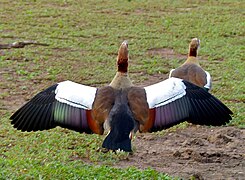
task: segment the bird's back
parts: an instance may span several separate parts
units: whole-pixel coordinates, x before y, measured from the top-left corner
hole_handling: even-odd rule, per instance
[[[206,73],[201,67],[196,64],[192,63],[187,63],[189,64],[184,64],[181,66],[177,68],[171,73],[171,77],[175,77],[178,78],[183,79],[197,85],[201,87],[204,87],[207,83],[207,77]]]

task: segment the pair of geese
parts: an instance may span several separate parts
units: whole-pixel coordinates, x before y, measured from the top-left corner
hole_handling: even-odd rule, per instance
[[[169,79],[163,81],[146,87],[140,87],[134,86],[128,76],[128,44],[125,40],[121,45],[118,52],[117,63],[118,70],[111,83],[107,86],[99,88],[84,85],[69,81],[60,82],[40,92],[13,114],[10,118],[14,128],[24,131],[34,131],[51,129],[59,126],[80,132],[101,134],[108,133],[103,142],[102,147],[111,150],[122,150],[128,152],[132,151],[131,144],[132,133],[138,131],[142,133],[162,130],[182,122],[187,121],[194,124],[219,126],[225,124],[231,120],[231,110],[207,91],[211,88],[211,78],[208,72],[204,71],[199,64],[197,57],[197,53],[200,42],[196,37],[190,42],[188,58],[184,64],[175,70],[171,70]]]

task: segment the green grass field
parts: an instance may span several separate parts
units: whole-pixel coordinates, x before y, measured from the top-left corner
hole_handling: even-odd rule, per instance
[[[99,1],[49,0],[22,0],[16,1],[0,0],[0,44],[11,43],[17,41],[34,40],[42,43],[46,43],[50,46],[29,46],[19,49],[0,50],[0,145],[0,179],[79,179],[83,177],[87,179],[171,179],[171,177],[150,168],[142,171],[133,167],[120,170],[111,166],[121,159],[126,159],[129,154],[123,153],[116,154],[98,152],[103,138],[96,135],[86,135],[59,128],[47,131],[34,133],[22,133],[12,128],[9,119],[10,115],[16,110],[27,100],[41,90],[57,82],[69,79],[87,85],[100,87],[109,83],[112,79],[116,71],[116,59],[118,47],[123,40],[128,40],[130,53],[130,64],[129,71],[132,81],[136,84],[152,84],[151,77],[155,76],[160,77],[165,75],[172,69],[183,63],[188,50],[188,44],[192,38],[197,37],[201,39],[201,48],[199,52],[202,67],[209,71],[213,79],[213,88],[211,93],[227,105],[235,113],[229,126],[245,127],[245,26],[244,15],[245,3],[239,0],[205,1],[183,0],[170,1],[164,0],[141,1],[137,0]],[[148,53],[151,49],[173,49],[175,56],[168,58],[158,53]],[[90,163],[83,162],[89,158]]]

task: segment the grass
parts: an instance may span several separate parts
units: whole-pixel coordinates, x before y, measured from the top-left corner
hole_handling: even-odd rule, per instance
[[[228,106],[234,113],[233,120],[229,125],[241,127],[245,127],[244,121],[245,117],[245,80],[244,41],[245,31],[243,18],[245,5],[243,1],[224,0],[220,1],[172,1],[164,0],[144,1],[132,0],[104,1],[42,0],[38,1],[32,0],[14,1],[0,0],[0,43],[9,43],[22,40],[34,40],[49,44],[49,47],[35,46],[28,46],[22,49],[0,50],[0,94],[1,104],[0,113],[1,117],[0,136],[0,178],[7,179],[77,179],[82,176],[86,178],[94,178],[149,179],[153,177],[165,179],[171,178],[151,169],[141,171],[132,167],[125,169],[118,169],[110,167],[122,158],[127,158],[127,154],[106,154],[97,151],[103,138],[96,135],[79,134],[59,128],[49,131],[34,133],[22,133],[15,130],[11,127],[8,118],[22,103],[41,90],[57,82],[67,79],[87,85],[100,86],[108,84],[114,76],[116,68],[115,63],[118,48],[121,42],[125,39],[129,41],[130,57],[130,76],[135,84],[151,84],[151,76],[156,75],[160,76],[165,74],[171,69],[181,64],[185,60],[181,58],[168,59],[158,54],[149,55],[148,50],[155,48],[166,48],[173,49],[176,54],[182,55],[187,53],[189,40],[194,37],[201,38],[201,48],[199,54],[202,58],[201,65],[212,74],[213,82],[213,88],[212,93]],[[86,158],[90,160],[90,164],[82,162]]]

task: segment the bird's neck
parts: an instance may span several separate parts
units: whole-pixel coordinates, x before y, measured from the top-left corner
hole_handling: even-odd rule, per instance
[[[128,78],[128,73],[126,72],[117,72],[112,81],[110,84],[110,86],[116,89],[122,89],[127,88],[133,86],[133,85],[129,77]]]
[[[185,62],[184,64],[196,64],[196,65],[200,66],[199,61],[197,57],[189,56]]]
[[[193,57],[197,57],[198,53],[198,48],[197,47],[193,48],[194,47],[191,48],[190,46],[188,56],[191,57],[192,56]]]
[[[128,58],[123,59],[122,57],[121,59],[119,58],[117,62],[118,70],[118,72],[125,73],[127,73],[128,69]]]

